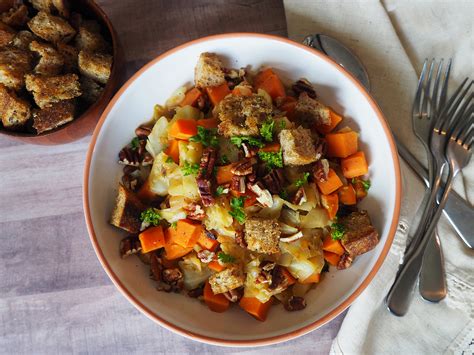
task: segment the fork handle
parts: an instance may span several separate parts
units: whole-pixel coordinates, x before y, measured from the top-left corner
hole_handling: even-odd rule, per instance
[[[443,211],[444,213],[459,236],[469,248],[474,249],[474,233],[472,232],[474,229],[474,208],[467,203],[461,196],[454,191],[452,191],[449,196],[447,203]],[[400,141],[397,137],[395,137],[399,154],[407,163],[416,174],[424,181],[426,186],[429,187],[428,174],[426,169]]]

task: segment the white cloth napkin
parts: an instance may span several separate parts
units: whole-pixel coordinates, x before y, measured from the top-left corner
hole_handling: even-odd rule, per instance
[[[473,2],[450,2],[386,0],[383,4],[376,0],[364,1],[284,0],[289,37],[299,42],[309,33],[323,33],[335,37],[355,52],[366,66],[371,80],[373,96],[381,107],[393,131],[422,162],[426,161],[424,150],[413,134],[411,128],[411,107],[420,68],[425,57],[454,57],[454,68],[451,84],[456,84],[462,75],[472,75],[473,46],[472,41],[472,24]],[[473,252],[465,247],[443,216],[438,228],[444,252],[447,275],[448,297],[438,304],[431,304],[416,296],[407,315],[401,318],[393,316],[386,310],[383,300],[392,283],[406,243],[407,234],[410,224],[423,195],[424,185],[402,160],[403,200],[399,227],[392,247],[380,271],[369,286],[351,307],[332,346],[332,353],[399,353],[403,354],[426,353],[472,353],[474,349],[473,340],[474,319],[473,303],[474,297]],[[473,162],[455,182],[455,190],[472,202],[474,195],[474,165]]]

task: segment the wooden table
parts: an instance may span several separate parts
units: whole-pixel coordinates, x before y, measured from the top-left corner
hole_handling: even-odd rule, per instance
[[[82,180],[84,159],[90,137],[62,146],[45,147],[22,144],[0,137],[0,260],[0,353],[43,353],[90,352],[95,353],[144,352],[175,353],[249,352],[248,348],[240,350],[212,347],[188,340],[159,327],[136,310],[114,287],[99,264],[88,238],[82,210]],[[202,1],[100,0],[100,4],[110,17],[122,41],[126,56],[128,75],[132,74],[147,61],[166,50],[186,41],[209,34],[238,31],[263,32],[286,36],[285,16],[282,2],[269,0]],[[260,349],[280,353],[291,351],[318,353],[327,353],[344,317],[340,316],[329,324],[310,334],[288,343]]]

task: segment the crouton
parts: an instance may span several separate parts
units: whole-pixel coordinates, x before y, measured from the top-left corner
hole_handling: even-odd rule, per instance
[[[201,53],[195,68],[195,74],[194,78],[196,87],[201,88],[207,87],[218,86],[225,83],[225,77],[224,73],[222,69],[222,64],[219,58],[216,54],[212,53]]]
[[[244,228],[245,236],[244,236],[248,249],[259,253],[270,254],[278,253],[280,251],[279,247],[280,229],[279,225],[276,219],[266,219],[254,217],[246,219]]]
[[[89,103],[93,103],[96,102],[102,93],[104,89],[101,85],[90,79],[86,77],[81,77],[80,81],[81,85],[82,96],[81,96],[85,101]]]
[[[19,91],[24,86],[24,76],[31,68],[32,57],[27,51],[15,48],[6,47],[0,51],[0,84],[2,84],[9,88]]]
[[[80,51],[78,58],[78,64],[81,74],[103,84],[106,84],[110,75],[112,63],[112,56],[102,54]]]
[[[79,27],[78,33],[76,37],[76,47],[80,50],[88,51],[92,53],[99,52],[106,52],[110,49],[109,45],[102,36],[99,31],[101,27],[96,27],[92,22],[84,21]]]
[[[50,104],[64,100],[68,100],[81,95],[79,80],[77,74],[67,74],[59,76],[46,76],[31,74],[27,74],[25,77],[25,82],[27,90],[33,93],[33,96],[36,103],[40,108],[44,108]]]
[[[212,290],[214,294],[219,294],[224,293],[242,286],[244,285],[245,278],[242,269],[237,265],[232,265],[232,266],[221,271],[209,277],[209,282]]]
[[[75,106],[73,100],[60,101],[62,102],[55,103],[43,109],[35,110],[33,113],[33,128],[35,128],[38,134],[42,133],[46,131],[51,130],[73,120],[74,116]]]
[[[48,44],[42,43],[36,41],[32,41],[29,47],[32,52],[36,52],[40,57],[38,63],[34,69],[35,74],[50,75],[56,75],[60,73],[64,65],[64,60],[62,56],[55,48]]]
[[[248,96],[238,96],[230,95],[223,99],[214,110],[214,114],[221,121],[218,126],[219,134],[229,137],[238,135],[255,136],[259,136],[259,125],[264,122],[268,115],[272,113],[272,107],[267,103],[263,97],[255,94]]]
[[[140,201],[132,192],[126,189],[123,185],[119,185],[115,205],[111,215],[110,224],[134,234],[139,233],[141,225],[140,214],[145,210],[145,206]]]
[[[284,165],[295,166],[309,164],[315,162],[318,158],[314,144],[312,140],[310,129],[305,129],[300,126],[295,129],[285,129],[280,132],[279,137],[280,143],[282,148]]]
[[[300,122],[309,127],[313,127],[316,125],[329,125],[331,122],[330,113],[330,109],[321,103],[319,101],[308,96],[307,92],[302,92],[299,97],[297,104],[295,108],[295,116]]]
[[[342,245],[350,256],[353,257],[367,252],[374,248],[378,243],[379,239],[378,233],[372,225],[367,211],[361,211],[357,212],[353,212],[346,216],[338,218],[338,222],[343,226],[344,234],[341,240]]]
[[[15,36],[15,32],[11,27],[7,25],[2,22],[0,22],[0,47],[3,47],[9,44],[13,40]]]
[[[30,2],[36,10],[41,11],[55,15],[58,14],[64,17],[69,18],[69,9],[65,0],[30,0]]]
[[[32,32],[41,38],[49,42],[57,43],[62,42],[67,43],[73,38],[76,33],[74,29],[67,21],[60,17],[54,16],[45,12],[41,11],[27,23]]]
[[[26,31],[20,31],[16,34],[11,43],[12,46],[20,49],[27,50],[29,49],[29,46],[32,41],[36,39],[35,35],[29,31],[24,30]]]
[[[4,86],[0,84],[0,115],[3,126],[7,129],[16,129],[24,126],[29,119],[31,115],[30,105],[27,101],[17,97],[14,93],[10,91]]]
[[[70,45],[62,43],[58,43],[56,47],[57,47],[58,52],[62,55],[64,62],[64,71],[67,72],[76,72],[78,68],[77,69],[78,53],[79,51],[74,47]]]
[[[12,27],[17,28],[24,26],[28,20],[28,9],[25,5],[21,5],[17,7],[13,7],[8,11],[1,14],[0,15],[0,21]]]

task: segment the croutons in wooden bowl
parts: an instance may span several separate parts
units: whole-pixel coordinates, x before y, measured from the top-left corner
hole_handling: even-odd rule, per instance
[[[107,16],[93,0],[0,0],[0,134],[19,140],[34,144],[48,145],[63,144],[76,140],[90,133],[94,128],[100,115],[120,84],[123,65],[123,56],[116,32]]]

